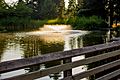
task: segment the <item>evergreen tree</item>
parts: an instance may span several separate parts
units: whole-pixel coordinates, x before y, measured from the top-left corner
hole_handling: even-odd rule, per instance
[[[76,6],[79,7],[81,9],[83,9],[85,7],[86,1],[87,0],[77,0],[78,5]]]
[[[21,1],[22,2],[18,2],[18,3],[15,7],[14,12],[17,18],[18,17],[25,18],[26,17],[30,17],[32,12],[32,9],[27,6],[25,2]]]
[[[58,8],[55,2],[53,1],[55,0],[33,0],[31,1],[30,1],[28,5],[33,9],[33,12],[32,17],[36,19],[42,19],[49,18],[47,19],[51,18],[49,19],[56,17],[57,15],[57,8]]]
[[[64,17],[65,9],[65,4],[64,0],[61,0],[59,5],[58,8],[58,16],[59,18],[63,18]]]
[[[60,4],[61,0],[53,0],[53,1],[58,7]]]
[[[6,4],[4,0],[0,0],[0,18],[2,18],[6,16],[7,9],[8,5]]]
[[[69,3],[67,13],[69,16],[70,17],[72,17],[76,15],[76,8],[77,4],[76,6],[76,0],[69,0]]]
[[[104,18],[106,16],[105,13],[105,0],[86,0],[86,9],[90,9],[91,12],[90,13],[94,15],[100,16]]]
[[[57,7],[55,3],[51,0],[44,0],[44,3],[42,4],[41,11],[39,11],[39,15],[40,15],[42,19],[48,19],[46,18],[50,19],[55,18],[57,14]]]
[[[28,5],[33,9],[33,12],[32,17],[35,19],[40,19],[42,16],[39,14],[41,11],[42,6],[44,2],[44,0],[31,0]]]
[[[114,13],[118,16],[120,16],[120,1],[118,0],[113,0],[114,9]]]

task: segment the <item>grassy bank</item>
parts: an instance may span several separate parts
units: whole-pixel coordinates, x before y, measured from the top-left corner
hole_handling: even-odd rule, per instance
[[[90,17],[77,17],[64,19],[60,19],[48,20],[47,24],[68,24],[73,25],[71,26],[75,29],[77,29],[80,30],[78,29],[83,30],[94,30],[98,29],[107,28],[108,25],[107,24],[103,19],[97,16],[92,16]]]
[[[0,19],[0,30],[3,31],[1,30],[12,31],[23,31],[37,29],[43,26],[47,21],[48,20],[32,20],[28,18],[23,19],[25,18],[11,17],[13,18]]]
[[[27,18],[23,19],[25,18],[11,17],[13,18],[0,19],[0,30],[13,31],[21,31],[30,30],[37,29],[41,27],[45,24],[55,25],[56,24],[63,24],[70,25],[74,28],[72,29],[83,30],[97,30],[95,29],[99,30],[97,29],[107,28],[107,23],[101,18],[96,16],[93,16],[89,17],[77,17],[67,18],[61,19],[57,18],[52,20],[32,20],[29,18]]]

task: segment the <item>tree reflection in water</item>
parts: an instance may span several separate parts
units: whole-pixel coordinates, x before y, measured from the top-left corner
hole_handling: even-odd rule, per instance
[[[0,34],[0,61],[1,63],[1,59],[3,55],[4,49],[6,44],[7,36],[4,34]]]
[[[27,58],[31,57],[45,54],[59,51],[63,51],[64,47],[64,39],[63,41],[62,37],[58,37],[56,36],[52,37],[34,36],[30,36],[22,38],[20,42],[21,42],[21,44],[24,50],[24,58]],[[52,61],[54,62],[49,62],[44,64],[44,68],[47,68],[61,64],[61,61]],[[43,63],[41,67],[41,64],[38,65],[32,66],[28,68],[27,67],[28,72],[32,72],[34,71],[41,70],[42,66],[43,68]],[[59,73],[55,73],[57,74],[52,74],[49,76],[55,80],[59,79],[57,78],[60,77]],[[50,40],[51,39],[53,40]]]

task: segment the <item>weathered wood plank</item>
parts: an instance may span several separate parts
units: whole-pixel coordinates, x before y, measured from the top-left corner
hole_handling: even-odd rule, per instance
[[[49,75],[50,74],[54,73],[58,73],[62,71],[68,70],[82,65],[87,64],[98,61],[108,58],[113,57],[119,55],[120,55],[120,50],[116,50],[116,51],[111,52],[99,55],[91,57],[76,61],[77,62],[68,63],[60,65],[53,67],[43,70],[30,73],[26,74],[13,77],[6,79],[7,80],[18,80],[19,79],[24,80],[30,78],[31,79],[38,78]]]
[[[116,38],[115,38],[110,41],[120,41],[120,37]]]
[[[71,76],[61,79],[62,80],[69,80],[70,78],[74,80],[77,80],[90,76],[100,72],[114,67],[120,65],[120,59],[115,61],[114,61],[104,65],[91,69],[81,73],[79,73],[75,75]]]
[[[72,68],[68,70],[67,68],[63,73],[64,77],[71,76],[72,76]],[[68,58],[63,60],[63,64],[70,63],[72,64],[72,58]]]
[[[32,65],[39,64],[46,62],[49,62],[50,61],[63,59],[76,56],[86,54],[88,54],[92,52],[101,51],[107,49],[113,48],[116,47],[120,47],[120,41],[115,41],[117,42],[112,42],[110,43],[97,45],[85,47],[84,48],[76,49],[68,51],[66,51],[62,52],[64,51],[52,53],[40,56],[29,58],[25,59],[11,60],[13,61],[1,62],[0,65],[0,73],[2,73],[18,69],[27,67]]]
[[[117,76],[120,75],[120,69],[117,70],[108,74],[97,79],[95,80],[108,80]]]

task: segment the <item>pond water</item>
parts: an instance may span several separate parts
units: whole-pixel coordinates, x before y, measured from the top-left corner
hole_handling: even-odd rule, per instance
[[[73,30],[67,29],[69,30],[61,30],[53,31],[55,30],[43,31],[39,31],[23,32],[5,33],[0,33],[0,62],[2,62],[16,59],[27,58],[35,56],[38,56],[50,53],[52,52],[63,51],[79,48],[96,44],[106,43],[105,42],[109,41],[110,37],[109,35],[109,31],[89,31]],[[13,76],[30,72],[47,68],[53,66],[58,65],[62,63],[61,61],[55,61],[57,62],[52,62],[39,65],[33,66],[23,69],[7,73],[2,74],[0,75],[0,79],[2,79],[8,77]],[[52,74],[49,76],[44,77],[40,79],[36,79],[39,80],[57,80],[58,78],[62,78],[62,72],[57,74]],[[88,68],[84,65],[73,69],[73,74],[75,74],[86,70]],[[74,61],[85,58],[84,54],[83,56],[80,56],[72,58],[72,61]]]

